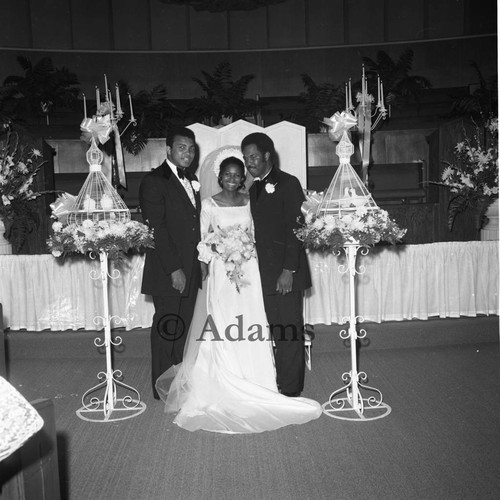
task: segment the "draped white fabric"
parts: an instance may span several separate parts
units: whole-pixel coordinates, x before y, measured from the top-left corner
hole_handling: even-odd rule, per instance
[[[375,322],[443,317],[473,316],[499,313],[498,242],[490,241],[450,242],[371,249],[366,256],[358,256],[357,264],[366,266],[365,273],[357,277],[357,314],[363,316],[365,320]],[[0,255],[0,302],[3,306],[4,326],[13,330],[26,329],[32,331],[48,329],[56,331],[84,329],[93,330],[102,328],[102,321],[94,324],[94,318],[103,312],[101,282],[90,278],[91,271],[99,272],[99,262],[81,257],[68,258],[63,262],[48,255]],[[310,253],[309,258],[314,286],[307,294],[304,305],[306,323],[342,323],[349,310],[348,276],[339,272],[338,265],[344,263],[343,256],[321,255]],[[109,300],[110,314],[123,319],[121,325],[115,318],[112,322],[113,327],[124,326],[127,330],[150,326],[154,309],[151,298],[140,293],[144,256],[132,256],[127,262],[118,279],[109,280]]]

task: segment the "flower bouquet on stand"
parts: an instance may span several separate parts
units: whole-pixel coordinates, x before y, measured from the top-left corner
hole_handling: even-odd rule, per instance
[[[451,232],[456,216],[469,208],[474,210],[476,229],[481,229],[487,221],[485,215],[488,208],[498,197],[499,192],[498,139],[498,118],[491,118],[485,125],[484,134],[481,134],[478,126],[473,137],[466,136],[464,140],[457,143],[454,149],[455,159],[453,163],[445,162],[446,166],[442,173],[440,182],[433,183],[449,188],[451,195],[448,207],[448,227]]]

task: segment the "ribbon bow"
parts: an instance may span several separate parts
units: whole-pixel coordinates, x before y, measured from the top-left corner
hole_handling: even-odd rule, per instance
[[[342,113],[337,112],[329,118],[324,118],[322,122],[323,123],[329,126],[329,135],[332,141],[339,141],[342,136],[344,132],[357,125],[357,121],[356,117],[345,111],[340,112]]]

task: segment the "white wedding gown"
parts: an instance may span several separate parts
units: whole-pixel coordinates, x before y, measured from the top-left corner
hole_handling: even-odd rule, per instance
[[[178,412],[174,422],[182,428],[192,431],[201,429],[220,433],[253,433],[273,430],[291,424],[302,424],[321,416],[322,408],[318,402],[301,397],[291,398],[280,394],[277,389],[272,344],[269,339],[257,259],[253,258],[243,264],[244,277],[248,283],[238,292],[227,276],[224,264],[220,258],[212,258],[209,267],[209,278],[205,283],[207,313],[203,314],[198,302],[187,342],[183,362],[167,371],[157,380],[157,388],[161,398],[166,401],[166,412]],[[224,228],[237,224],[252,230],[252,222],[249,205],[238,207],[219,207],[211,197],[202,201],[201,230],[203,236],[211,228]],[[205,294],[201,291],[197,301],[204,300]]]

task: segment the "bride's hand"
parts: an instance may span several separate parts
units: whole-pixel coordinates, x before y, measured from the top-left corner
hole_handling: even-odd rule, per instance
[[[207,263],[203,262],[200,262],[201,270],[201,276],[203,281],[205,281],[208,276],[209,272],[209,268]]]

